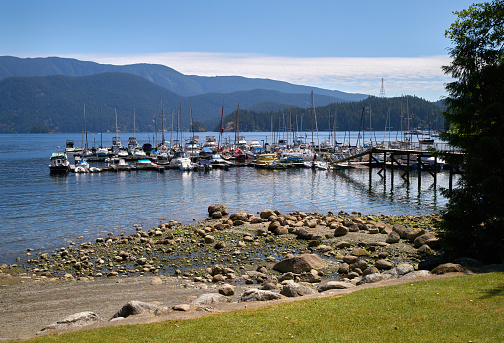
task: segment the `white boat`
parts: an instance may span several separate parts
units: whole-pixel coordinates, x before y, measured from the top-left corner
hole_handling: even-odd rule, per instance
[[[231,163],[223,159],[220,154],[212,154],[209,159],[209,164],[215,168],[223,168],[225,169],[230,167]]]
[[[58,147],[58,151],[54,153],[51,154],[49,167],[50,171],[50,173],[55,174],[65,174],[69,172],[70,165],[66,152],[60,152],[59,149],[59,145]]]
[[[96,156],[99,158],[106,158],[108,155],[108,149],[106,148],[101,147],[96,150]]]
[[[73,170],[77,173],[84,173],[89,172],[89,163],[83,159],[81,159],[76,163],[75,170]]]
[[[187,155],[185,151],[177,151],[174,157],[170,162],[169,166],[173,168],[178,168],[182,170],[192,170],[193,165],[190,159]]]

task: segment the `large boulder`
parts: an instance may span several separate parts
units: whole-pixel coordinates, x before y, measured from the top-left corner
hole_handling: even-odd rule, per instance
[[[286,283],[288,284],[284,285],[280,293],[285,296],[290,297],[298,297],[306,295],[315,293],[315,291],[313,288],[297,283]]]
[[[393,278],[393,276],[389,274],[383,273],[384,274],[375,273],[374,274],[370,274],[363,277],[357,284],[358,285],[369,283],[374,283]]]
[[[467,270],[459,264],[450,263],[446,263],[438,266],[434,268],[431,272],[433,274],[441,274],[457,272],[467,272]]]
[[[203,294],[191,302],[191,305],[195,306],[206,305],[210,305],[220,303],[224,303],[231,302],[230,298],[224,295],[217,293],[206,293],[208,294]]]
[[[347,234],[348,234],[349,230],[348,228],[342,225],[339,225],[334,231],[334,236],[336,237],[343,236]]]
[[[317,292],[322,292],[333,289],[345,289],[355,287],[355,285],[349,282],[337,281],[329,281],[325,283],[320,285],[317,290],[319,291]]]
[[[264,209],[260,214],[260,218],[263,219],[268,219],[272,216],[276,216],[276,215],[274,211],[269,209]]]
[[[240,221],[244,222],[248,221],[248,215],[246,212],[242,211],[243,212],[238,212],[231,215],[230,218],[231,220],[236,221]]]
[[[273,269],[283,273],[291,272],[299,274],[305,272],[309,272],[313,269],[321,268],[325,266],[325,262],[316,254],[302,254],[298,255],[285,259],[277,263],[273,267]]]
[[[425,233],[425,234],[418,236],[414,241],[414,246],[417,248],[421,247],[423,245],[428,241],[435,238],[435,236],[429,233]]]
[[[219,212],[223,215],[228,215],[229,213],[229,212],[226,206],[222,204],[215,204],[217,205],[212,205],[208,207],[208,213],[211,218],[214,212]]]
[[[276,300],[281,299],[282,295],[279,294],[271,291],[266,290],[250,289],[249,289],[242,294],[240,300],[242,302],[257,301],[261,301]]]
[[[399,233],[395,231],[393,231],[389,233],[386,240],[386,243],[392,244],[394,243],[398,243],[400,241],[400,237],[401,238]]]
[[[87,312],[82,312],[71,315],[61,320],[44,327],[41,331],[65,329],[75,327],[79,327],[88,325],[93,324],[100,321],[104,320],[94,312],[86,311]]]
[[[153,313],[161,307],[154,304],[138,301],[130,301],[123,306],[118,312],[113,315],[112,319],[121,317],[124,318],[128,317],[132,315],[136,315],[144,313]]]

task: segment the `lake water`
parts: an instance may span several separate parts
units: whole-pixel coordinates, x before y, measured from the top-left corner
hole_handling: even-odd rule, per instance
[[[140,224],[149,230],[163,220],[175,220],[185,223],[203,220],[207,215],[207,206],[219,203],[225,204],[231,212],[245,211],[255,213],[267,208],[287,212],[300,211],[321,213],[345,211],[358,211],[364,214],[404,214],[419,215],[437,212],[443,209],[447,201],[442,195],[440,187],[448,187],[448,171],[438,173],[436,188],[429,173],[423,173],[421,183],[418,183],[418,172],[411,172],[409,184],[395,171],[393,184],[389,170],[384,179],[374,170],[370,181],[368,170],[314,171],[307,169],[291,169],[283,171],[258,170],[246,167],[205,172],[182,172],[178,170],[167,170],[163,173],[148,171],[88,174],[50,175],[48,166],[50,154],[59,146],[64,149],[66,139],[73,139],[80,147],[82,134],[31,134],[27,135],[0,135],[0,263],[13,263],[16,257],[23,256],[28,247],[42,252],[57,247],[67,246],[70,240],[75,242],[92,241],[108,232],[129,234],[133,232],[133,224]],[[242,133],[248,139],[271,141],[269,133]],[[100,134],[88,134],[89,146],[100,146]],[[140,144],[153,140],[153,134],[137,133],[136,137]],[[111,145],[112,133],[103,134],[104,145]],[[206,135],[219,135],[215,133],[199,133],[200,141],[204,141]],[[124,145],[131,134],[123,133],[121,137]],[[347,134],[339,132],[337,138],[342,142]],[[319,139],[323,140],[329,133],[320,133]],[[234,134],[226,134],[227,139],[234,140]],[[354,132],[350,134],[354,141],[358,134]],[[377,137],[384,137],[378,131]]]

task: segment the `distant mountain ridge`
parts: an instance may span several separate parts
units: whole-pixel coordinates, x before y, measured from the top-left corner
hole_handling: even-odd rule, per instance
[[[207,77],[192,75],[185,75],[167,66],[152,64],[136,64],[120,66],[116,65],[110,65],[68,58],[53,57],[41,58],[21,58],[10,56],[0,56],[0,79],[16,76],[48,76],[55,75],[78,76],[86,76],[109,72],[119,72],[132,74],[140,76],[181,96],[193,96],[208,93],[228,93],[261,89],[276,91],[284,93],[308,94],[313,90],[315,94],[334,98],[334,102],[351,101],[361,101],[369,96],[364,94],[355,94],[312,87],[291,84],[286,82],[267,79],[249,78],[238,76],[221,76]]]

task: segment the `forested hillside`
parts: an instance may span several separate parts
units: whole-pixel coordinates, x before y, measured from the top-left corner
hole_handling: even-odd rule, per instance
[[[86,128],[90,131],[115,130],[115,110],[118,114],[119,131],[133,131],[133,110],[136,112],[136,131],[153,131],[161,128],[161,102],[164,101],[165,128],[170,127],[172,113],[175,118],[174,122],[178,124],[177,115],[180,110],[180,128],[188,130],[190,123],[190,109],[192,109],[192,119],[211,129],[220,119],[223,105],[226,114],[232,112],[240,103],[241,109],[263,104],[262,109],[282,109],[289,106],[306,107],[310,106],[310,93],[290,94],[265,90],[240,91],[226,94],[210,93],[188,97],[180,96],[139,76],[125,73],[104,73],[94,75],[75,77],[62,76],[30,77],[12,77],[0,80],[0,133],[39,132],[81,132],[84,124],[84,104],[86,108]],[[320,96],[320,100],[326,103],[334,102],[338,99],[327,96]]]
[[[314,111],[309,107],[305,108],[293,107],[276,111],[270,111],[262,112],[246,110],[240,110],[238,117],[239,131],[291,131],[308,131],[317,129],[321,131],[334,130],[335,128],[340,131],[350,130],[355,131],[361,129],[379,131],[390,130],[394,131],[418,128],[426,130],[431,129],[441,129],[445,126],[439,103],[435,104],[420,98],[408,96],[409,97],[385,98],[370,97],[362,101],[356,102],[335,103],[324,106],[315,106]],[[226,131],[235,131],[237,116],[235,111],[224,118],[222,127]],[[215,132],[220,130],[220,123],[214,127]]]

